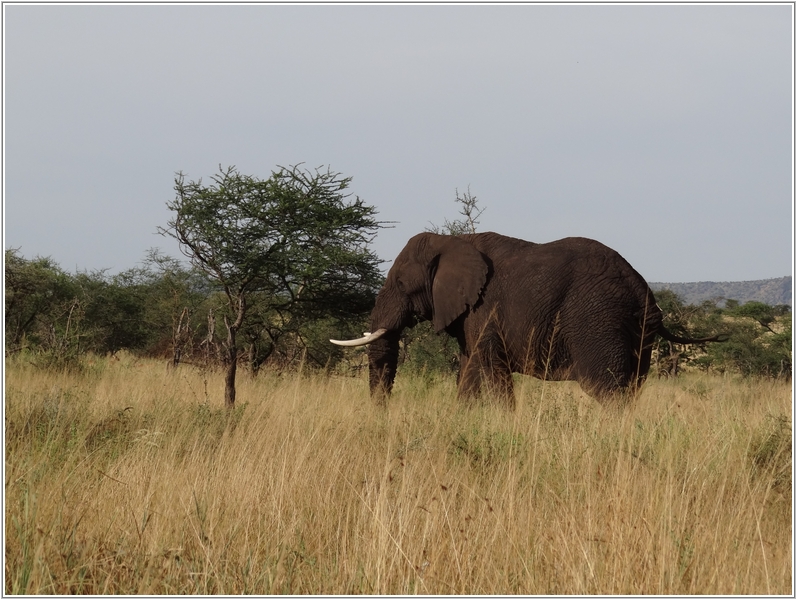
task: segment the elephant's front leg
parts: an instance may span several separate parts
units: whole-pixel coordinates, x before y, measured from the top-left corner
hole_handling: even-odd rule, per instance
[[[390,332],[369,346],[369,385],[372,396],[378,405],[385,405],[386,401],[392,390],[398,362],[399,332]]]

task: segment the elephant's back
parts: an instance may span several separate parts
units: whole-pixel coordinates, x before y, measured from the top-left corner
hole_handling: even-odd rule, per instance
[[[653,297],[645,280],[618,252],[596,240],[583,237],[569,237],[545,243],[535,243],[516,238],[490,232],[462,236],[493,262],[494,276],[501,281],[499,285],[505,292],[510,289],[523,290],[526,299],[542,306],[549,305],[551,310],[564,308],[566,304],[573,303],[583,311],[585,303],[599,300],[605,302],[609,300],[628,308],[648,305]]]
[[[620,254],[597,240],[581,237],[569,237],[545,243],[537,243],[492,232],[460,235],[497,264],[529,268],[544,272],[548,270],[559,272],[563,269],[597,274],[609,270],[616,269],[622,265],[623,271],[634,271]]]
[[[553,269],[562,275],[566,274],[574,278],[574,284],[581,278],[605,285],[613,282],[615,287],[621,287],[620,282],[642,288],[648,288],[644,278],[615,250],[596,240],[580,237],[571,237],[543,244],[536,245],[532,252],[535,261],[546,268]],[[580,285],[588,285],[588,281],[580,281]]]
[[[543,244],[508,244],[509,252],[503,263],[506,267],[503,271],[508,280],[506,284],[511,285],[525,282],[523,286],[529,293],[527,297],[532,303],[538,303],[542,311],[573,312],[583,316],[595,311],[597,319],[604,314],[608,305],[625,314],[637,314],[647,306],[655,313],[655,301],[644,278],[616,251],[596,240],[580,237],[570,237]]]
[[[508,256],[527,253],[540,246],[539,244],[521,239],[492,232],[482,232],[484,233],[464,234],[458,236],[474,246],[478,250],[495,261],[504,259]]]

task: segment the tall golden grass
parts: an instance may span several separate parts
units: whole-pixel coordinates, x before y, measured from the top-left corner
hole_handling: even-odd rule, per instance
[[[400,375],[387,411],[371,404],[365,379],[263,373],[256,379],[239,376],[238,407],[230,414],[222,408],[223,376],[184,367],[169,372],[162,363],[125,357],[115,362],[98,359],[79,374],[49,373],[18,360],[6,363],[6,594],[174,594],[792,594],[792,525],[791,387],[785,383],[702,376],[648,381],[636,403],[623,409],[605,409],[569,383],[546,383],[526,378],[518,380],[518,410],[511,412],[487,405],[465,407],[456,402],[454,381]]]

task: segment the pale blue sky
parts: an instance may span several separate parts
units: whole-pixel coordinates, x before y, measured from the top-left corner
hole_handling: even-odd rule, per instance
[[[52,256],[65,270],[109,268],[112,273],[135,266],[152,246],[179,257],[176,245],[154,232],[167,221],[175,171],[207,179],[221,165],[266,178],[277,165],[327,166],[353,178],[351,191],[379,209],[380,219],[399,222],[380,233],[373,248],[383,259],[392,260],[409,237],[429,226],[456,217],[455,190],[471,190],[486,208],[480,228],[540,242],[576,235],[595,238],[618,250],[648,281],[731,281],[784,276],[792,271],[792,5],[614,5],[404,6],[4,5],[5,247],[20,247],[23,256]]]

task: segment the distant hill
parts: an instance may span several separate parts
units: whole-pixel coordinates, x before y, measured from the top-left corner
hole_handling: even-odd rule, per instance
[[[740,304],[750,301],[758,301],[771,305],[786,304],[792,306],[792,275],[780,278],[753,281],[731,282],[705,282],[683,283],[653,283],[649,284],[654,293],[659,290],[671,290],[677,294],[688,304],[698,304],[703,301],[719,298],[738,300]]]

